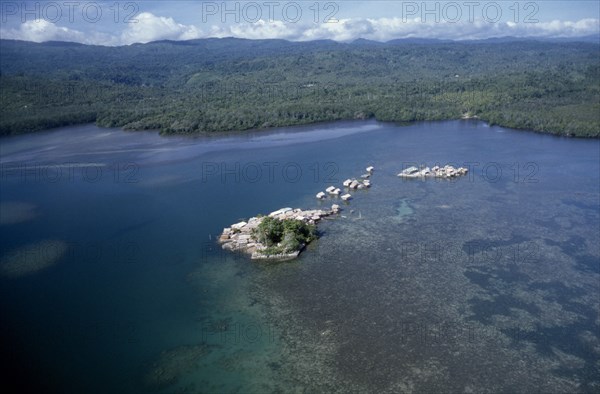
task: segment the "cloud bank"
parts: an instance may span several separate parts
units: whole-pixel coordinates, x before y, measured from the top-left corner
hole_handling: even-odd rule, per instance
[[[65,41],[89,44],[113,46],[164,40],[185,40],[212,37],[232,37],[254,39],[284,39],[294,41],[304,41],[320,39],[328,39],[345,42],[361,38],[379,41],[406,38],[430,38],[459,40],[470,39],[481,39],[507,36],[545,38],[574,37],[600,34],[600,20],[593,18],[582,19],[578,21],[563,21],[555,20],[550,22],[524,23],[505,22],[491,23],[482,20],[470,22],[424,22],[419,18],[410,19],[402,18],[363,18],[341,19],[334,23],[311,24],[289,23],[278,20],[259,20],[254,23],[240,23],[227,26],[222,25],[205,26],[204,29],[194,25],[179,24],[171,17],[158,16],[148,12],[143,12],[136,16],[137,23],[128,23],[123,30],[117,33],[104,33],[83,31],[60,26],[45,20],[33,20],[20,24],[18,28],[0,28],[0,38],[39,42],[50,41]]]

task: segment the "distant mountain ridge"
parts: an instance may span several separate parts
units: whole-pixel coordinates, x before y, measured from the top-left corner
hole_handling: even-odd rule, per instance
[[[578,42],[593,43],[600,44],[600,35],[585,35],[587,36],[565,37],[539,37],[531,36],[527,37],[505,36],[480,39],[465,39],[461,40],[455,39],[428,38],[422,37],[412,37],[392,39],[387,41],[379,41],[362,38],[360,38],[347,42],[341,42],[327,39],[304,41],[294,41],[282,39],[250,39],[234,37],[226,37],[220,38],[214,37],[186,40],[159,40],[146,43],[137,43],[124,46],[154,44],[159,43],[168,43],[175,45],[192,46],[204,41],[227,40],[253,41],[257,42],[260,41],[296,43],[320,43],[350,45],[374,45],[378,46],[382,45],[401,44],[409,43],[414,44],[466,43],[497,43],[520,42],[549,42],[553,43]],[[37,44],[56,45],[71,45],[100,46],[67,41],[46,41]],[[0,41],[6,41],[33,42],[29,41],[0,39]]]

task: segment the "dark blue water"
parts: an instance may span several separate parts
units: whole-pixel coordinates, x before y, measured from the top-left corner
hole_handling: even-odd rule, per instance
[[[600,388],[600,246],[600,141],[574,140],[505,129],[469,121],[421,123],[406,127],[359,121],[194,139],[82,126],[0,140],[0,308],[3,352],[13,359],[13,380],[51,392],[271,392],[275,391],[414,392],[594,392]],[[286,207],[327,207],[339,200],[316,201],[315,193],[364,173],[367,165],[376,166],[371,189],[357,192],[339,217],[321,224],[322,237],[293,262],[267,265],[221,251],[215,240],[222,228],[248,217]],[[469,176],[455,180],[403,180],[395,175],[412,164],[469,166]]]

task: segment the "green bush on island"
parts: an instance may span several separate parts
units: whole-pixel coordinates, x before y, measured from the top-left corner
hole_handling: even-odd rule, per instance
[[[317,238],[317,231],[315,226],[296,219],[286,219],[282,220],[271,217],[265,217],[255,230],[253,235],[259,242],[267,247],[262,251],[266,255],[270,255],[286,253],[297,251],[304,245]]]

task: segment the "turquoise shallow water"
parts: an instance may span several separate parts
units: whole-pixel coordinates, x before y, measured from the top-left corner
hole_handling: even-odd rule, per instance
[[[599,286],[600,141],[576,140],[510,130],[470,121],[421,123],[405,127],[359,121],[192,139],[81,126],[0,140],[1,263],[0,300],[2,347],[13,358],[12,380],[52,392],[303,392],[307,391],[374,392],[594,392],[600,388]],[[243,218],[288,206],[306,208],[328,206],[335,201],[318,202],[313,195],[328,186],[362,174],[368,163],[375,166],[372,189],[358,192],[339,218],[321,224],[322,238],[309,246],[297,261],[280,264],[259,264],[221,251],[215,240],[222,228]],[[399,179],[396,174],[408,165],[439,162],[470,166],[469,176],[452,181]]]

